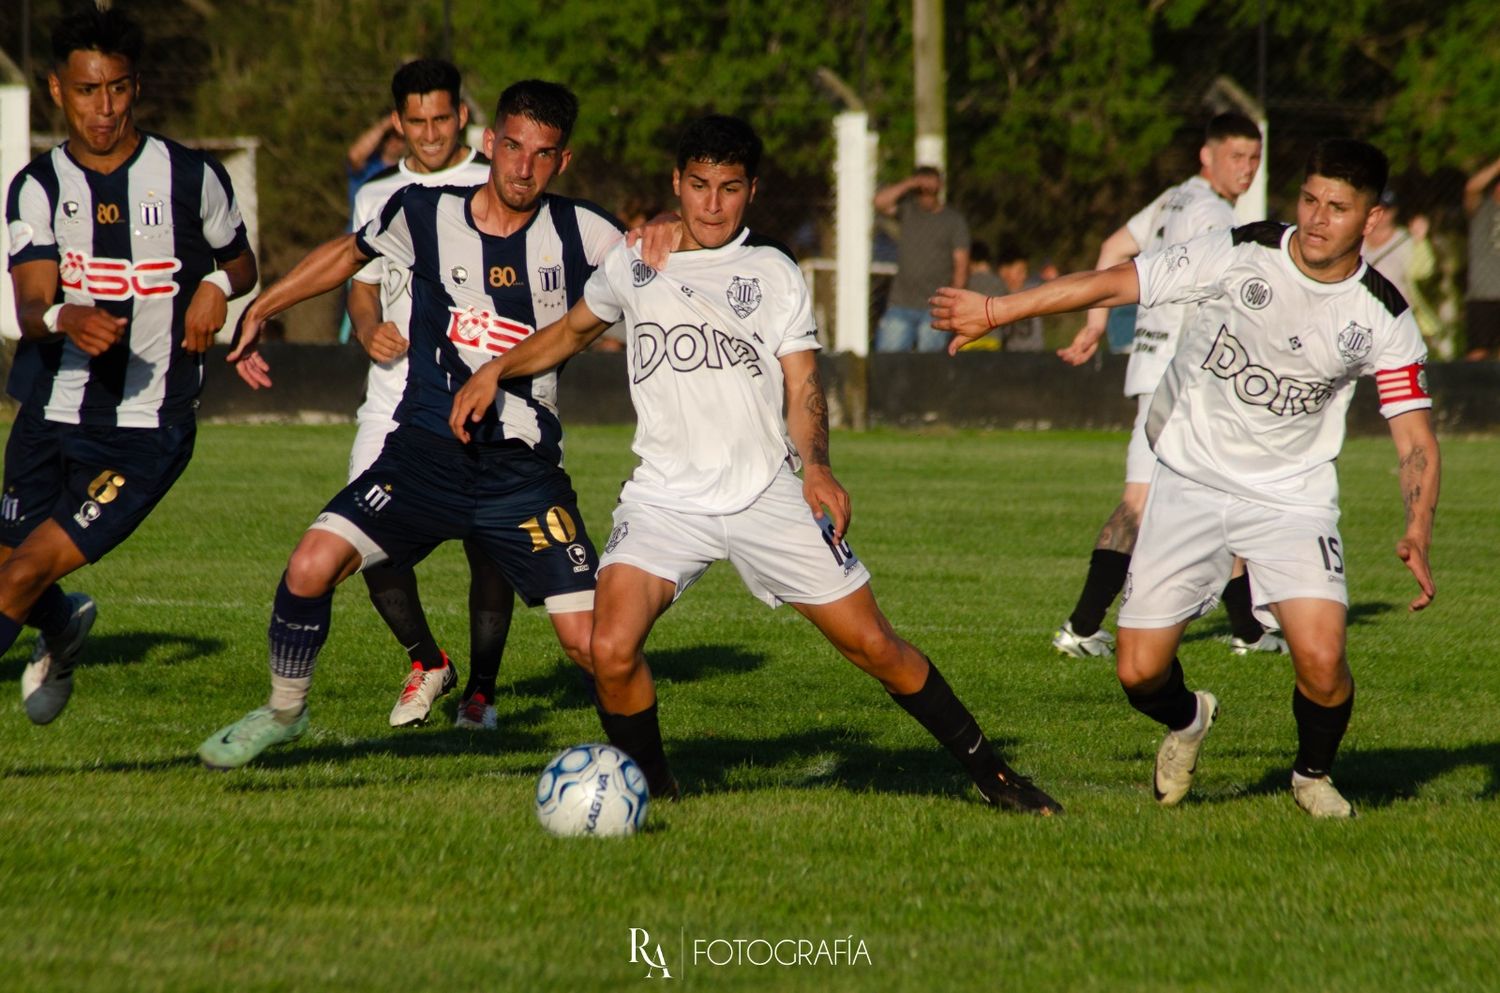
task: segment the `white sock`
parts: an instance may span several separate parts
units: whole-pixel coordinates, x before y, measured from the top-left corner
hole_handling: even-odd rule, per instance
[[[278,716],[285,714],[294,719],[304,709],[311,682],[311,677],[286,677],[272,673],[269,706],[278,712]]]

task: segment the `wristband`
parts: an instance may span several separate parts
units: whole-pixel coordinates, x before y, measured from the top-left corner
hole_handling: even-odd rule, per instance
[[[985,299],[985,316],[988,327],[992,329],[997,326],[992,319],[990,312],[990,306],[993,298],[987,295]]]
[[[64,304],[56,304],[45,311],[42,319],[44,326],[49,333],[58,333],[58,322],[60,314]]]
[[[211,284],[219,288],[223,293],[227,301],[232,294],[230,279],[227,273],[221,269],[213,272],[207,275],[202,279],[201,283]]]

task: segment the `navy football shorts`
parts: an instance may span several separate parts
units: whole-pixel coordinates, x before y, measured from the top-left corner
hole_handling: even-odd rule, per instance
[[[130,536],[172,487],[192,458],[197,429],[194,421],[156,428],[130,428],[66,424],[50,421],[23,405],[12,428],[5,450],[3,496],[0,500],[0,545],[15,548],[43,521],[50,518],[62,527],[89,563],[96,562]]]
[[[311,527],[336,533],[356,547],[363,557],[362,569],[385,563],[401,569],[413,566],[444,541],[474,539],[499,567],[528,606],[536,606],[550,597],[593,590],[598,556],[586,532],[569,476],[521,442],[487,446],[466,445],[404,424],[390,434],[377,460],[328,503]]]

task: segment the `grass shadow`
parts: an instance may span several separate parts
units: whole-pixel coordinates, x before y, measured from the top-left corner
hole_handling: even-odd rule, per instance
[[[1488,782],[1473,799],[1493,800],[1500,796],[1500,743],[1486,743],[1453,748],[1423,747],[1353,750],[1340,755],[1334,770],[1334,778],[1340,791],[1359,809],[1378,809],[1402,801],[1415,799],[1423,785],[1456,770],[1476,767],[1488,770]],[[1277,794],[1289,789],[1290,768],[1284,766],[1268,770],[1259,782],[1245,789],[1245,794]]]
[[[224,639],[194,635],[176,631],[129,631],[109,634],[92,635],[87,639],[79,665],[83,669],[102,666],[135,664],[151,656],[152,664],[175,665],[224,652],[229,643]],[[13,657],[0,664],[0,682],[18,680],[31,656],[31,643],[25,643],[25,653],[16,652]]]

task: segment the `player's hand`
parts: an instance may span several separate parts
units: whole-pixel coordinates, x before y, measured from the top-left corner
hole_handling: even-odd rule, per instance
[[[852,516],[851,500],[848,493],[833,475],[830,467],[823,465],[804,465],[803,480],[803,496],[815,517],[820,519],[825,516],[825,508],[832,519],[834,541],[841,541],[846,533]]]
[[[1057,350],[1056,354],[1067,364],[1075,366],[1082,365],[1094,356],[1105,333],[1105,328],[1086,325],[1075,334],[1075,336],[1069,345]]]
[[[642,226],[630,229],[626,235],[626,247],[634,247],[640,242],[641,258],[646,264],[657,270],[663,270],[667,266],[670,253],[681,245],[683,226],[680,216],[672,212],[662,212]]]
[[[381,322],[366,331],[356,330],[356,338],[373,361],[382,364],[391,362],[405,354],[410,346],[408,341],[393,322]]]
[[[1412,600],[1409,605],[1410,611],[1419,611],[1430,605],[1437,594],[1432,576],[1428,554],[1428,544],[1424,541],[1415,539],[1408,535],[1397,542],[1396,553],[1413,575],[1421,590],[1421,594]]]
[[[978,292],[942,286],[929,301],[933,327],[939,330],[950,332],[955,336],[948,346],[948,353],[953,356],[964,345],[985,336],[995,325],[991,324],[987,312],[987,304],[990,298]]]
[[[240,378],[253,389],[269,388],[273,385],[269,375],[269,365],[258,349],[260,335],[266,317],[260,313],[256,303],[252,302],[242,314],[235,332],[232,349],[226,359],[235,369]]]
[[[193,353],[202,353],[211,345],[215,336],[223,326],[227,316],[227,298],[218,285],[205,281],[199,283],[184,318],[184,350]]]
[[[450,429],[456,438],[465,444],[470,441],[468,426],[481,420],[493,404],[498,387],[500,368],[498,360],[492,360],[474,372],[455,396],[448,421]]]
[[[126,318],[117,317],[102,308],[75,305],[66,305],[58,315],[57,328],[78,348],[93,358],[101,355],[121,340],[128,322]]]

